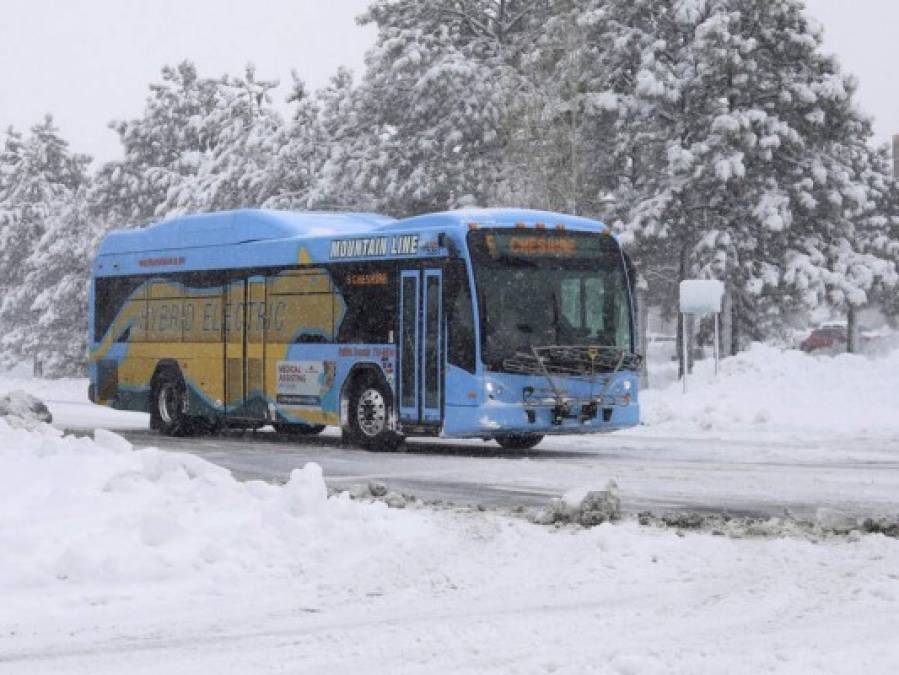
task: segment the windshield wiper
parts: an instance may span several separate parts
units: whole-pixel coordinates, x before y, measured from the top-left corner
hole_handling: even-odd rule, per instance
[[[554,345],[552,346],[530,346],[527,351],[520,350],[504,360],[503,367],[508,372],[516,372],[524,374],[542,374],[545,369],[553,375],[584,376],[623,369],[638,370],[642,364],[643,357],[628,350],[612,346],[590,345]]]

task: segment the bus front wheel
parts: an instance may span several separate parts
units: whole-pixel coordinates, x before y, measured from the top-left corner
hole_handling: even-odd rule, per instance
[[[389,428],[389,422],[392,412],[392,398],[386,387],[377,379],[368,377],[361,380],[354,386],[349,402],[349,435],[352,441],[370,450],[387,451],[395,450],[402,442],[402,436]]]
[[[515,433],[498,436],[495,439],[498,444],[505,449],[514,450],[521,450],[533,448],[543,440],[544,436],[540,434],[528,433]]]

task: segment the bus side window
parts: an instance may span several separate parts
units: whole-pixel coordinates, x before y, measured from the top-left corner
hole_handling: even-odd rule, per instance
[[[100,277],[95,280],[95,310],[93,334],[93,340],[101,341],[115,320],[125,313],[135,321],[135,329],[128,334],[128,341],[135,341],[142,322],[145,305],[142,279],[131,277]],[[113,338],[120,342],[121,333]]]
[[[397,274],[393,264],[363,262],[359,263],[333,265],[330,269],[335,284],[345,306],[345,311],[337,329],[338,343],[379,344],[388,343],[396,322],[397,304],[396,292]]]
[[[446,296],[445,301],[446,321],[448,332],[448,345],[447,362],[471,373],[475,373],[475,344],[472,300],[464,261],[454,261],[446,268]]]
[[[254,309],[253,315],[260,328],[264,326],[266,342],[283,344],[296,343],[327,343],[333,341],[334,299],[330,278],[325,270],[318,268],[284,270],[267,278],[267,290],[265,306]]]

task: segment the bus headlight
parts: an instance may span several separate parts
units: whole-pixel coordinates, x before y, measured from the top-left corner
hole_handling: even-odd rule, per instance
[[[485,384],[485,390],[489,398],[493,399],[498,396],[502,395],[504,390],[502,386],[496,383],[488,380]]]

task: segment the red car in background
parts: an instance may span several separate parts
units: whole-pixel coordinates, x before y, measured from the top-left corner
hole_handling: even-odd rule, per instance
[[[816,350],[841,348],[845,349],[848,339],[848,333],[847,326],[843,324],[825,324],[820,327],[813,330],[809,336],[800,344],[800,348],[806,352],[811,352]]]

